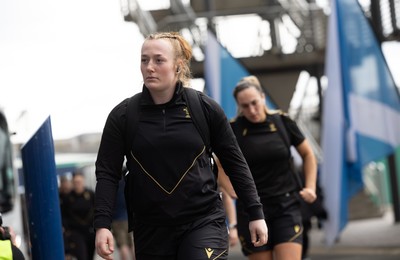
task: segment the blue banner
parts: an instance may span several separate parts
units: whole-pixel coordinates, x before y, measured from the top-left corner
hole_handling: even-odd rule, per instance
[[[55,160],[53,139],[52,135],[50,117],[49,117],[31,138],[22,148],[21,150],[25,183],[25,193],[29,227],[30,240],[32,255],[32,259],[64,259],[64,249],[61,218]]]
[[[236,116],[237,109],[236,108],[236,103],[233,96],[233,91],[240,78],[251,75],[244,66],[228,52],[229,51],[220,44],[212,32],[208,31],[207,38],[207,42],[205,52],[205,60],[204,64],[205,68],[205,87],[208,95],[217,101],[224,110],[227,117],[232,118]],[[271,109],[277,109],[276,105],[266,93],[266,98],[267,106]]]
[[[347,210],[349,199],[363,187],[362,174],[363,167],[369,162],[384,158],[393,152],[400,144],[400,100],[398,92],[383,55],[381,47],[374,34],[372,29],[357,0],[333,0],[329,22],[326,63],[326,74],[328,78],[328,87],[325,93],[323,116],[322,148],[324,157],[321,174],[322,183],[325,193],[325,202],[329,217],[325,227],[328,244],[333,244],[339,236],[341,231],[347,224],[348,214]]]

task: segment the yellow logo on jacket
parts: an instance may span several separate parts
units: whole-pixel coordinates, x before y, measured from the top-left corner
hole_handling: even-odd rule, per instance
[[[191,118],[189,111],[187,107],[185,107],[186,108],[183,108],[184,113],[185,111],[185,117],[187,118]]]
[[[212,255],[214,251],[213,249],[209,248],[205,248],[206,253],[208,258],[209,258],[209,260]]]
[[[299,225],[295,225],[294,228],[295,233],[298,233],[300,230],[300,226]]]

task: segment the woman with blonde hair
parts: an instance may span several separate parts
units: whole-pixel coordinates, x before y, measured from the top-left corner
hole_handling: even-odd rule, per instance
[[[128,173],[125,196],[127,205],[133,209],[134,221],[128,224],[133,227],[136,260],[180,260],[227,259],[228,251],[228,238],[223,205],[217,186],[217,177],[213,171],[210,161],[211,155],[194,123],[184,94],[190,82],[190,60],[192,56],[191,47],[182,36],[174,32],[160,32],[148,36],[143,43],[141,51],[141,70],[144,83],[140,97],[138,126],[133,138],[133,142],[128,144],[129,152],[124,149],[132,132],[127,133],[126,125],[131,123],[127,118],[128,101],[124,100],[111,111],[105,125],[96,163],[96,173],[97,181],[94,226],[96,230],[96,246],[98,254],[105,259],[111,259],[114,248],[113,240],[110,228],[113,208],[124,156],[127,160]],[[267,241],[267,230],[261,204],[251,174],[222,109],[215,101],[201,93],[197,93],[201,99],[201,105],[208,120],[211,148],[226,169],[239,197],[246,203],[245,210],[249,217],[248,228],[252,238],[251,243],[256,247],[264,245]]]

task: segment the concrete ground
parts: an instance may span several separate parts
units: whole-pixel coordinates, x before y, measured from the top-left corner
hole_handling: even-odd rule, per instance
[[[383,217],[370,219],[352,221],[348,223],[342,233],[339,241],[333,247],[327,247],[324,243],[324,234],[322,230],[314,229],[310,232],[310,244],[309,259],[314,260],[400,260],[400,223],[395,223],[393,212],[388,210]],[[229,260],[245,260],[238,247],[231,249]]]

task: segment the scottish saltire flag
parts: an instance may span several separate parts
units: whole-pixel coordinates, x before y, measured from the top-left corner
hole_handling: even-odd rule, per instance
[[[205,60],[204,64],[205,68],[205,87],[208,95],[217,101],[223,108],[227,117],[232,118],[236,116],[236,104],[233,95],[234,88],[239,80],[243,77],[250,75],[244,66],[229,53],[227,49],[222,46],[211,31],[208,31],[207,37],[207,41],[205,49]],[[278,107],[272,101],[267,92],[267,106],[272,109],[276,109]]]
[[[362,176],[362,168],[369,162],[383,158],[394,152],[394,149],[400,145],[400,101],[398,92],[382,53],[381,48],[368,22],[356,0],[333,0],[328,30],[328,37],[326,63],[326,74],[328,78],[328,87],[325,93],[323,116],[322,146],[324,158],[321,173],[321,181],[325,194],[325,205],[328,211],[328,220],[325,224],[326,243],[331,246],[347,223],[348,214],[347,210],[349,199],[363,187]]]

